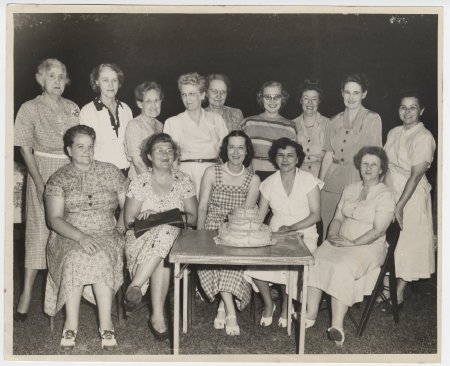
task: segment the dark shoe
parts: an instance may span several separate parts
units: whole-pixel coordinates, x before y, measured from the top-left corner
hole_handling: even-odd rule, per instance
[[[14,321],[17,322],[25,322],[27,319],[27,313],[21,313],[16,310],[13,316]]]
[[[386,314],[393,314],[393,306],[391,302],[386,300],[381,308],[381,311]],[[403,301],[403,302],[397,305],[398,312],[399,312],[403,309],[404,303],[406,301]]]
[[[148,319],[148,325],[151,332],[155,338],[156,339],[160,341],[163,341],[169,338],[169,334],[168,330],[161,332],[157,331],[153,326],[150,319],[149,321]]]
[[[126,313],[130,313],[134,311],[141,302],[142,300],[142,295],[140,287],[136,286],[132,286],[134,287],[129,288],[126,293],[125,300]]]
[[[345,334],[343,330],[335,327],[331,327],[327,330],[329,338],[334,341],[337,346],[342,346],[345,340]]]

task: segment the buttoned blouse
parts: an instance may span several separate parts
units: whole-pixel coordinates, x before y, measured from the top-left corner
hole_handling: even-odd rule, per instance
[[[328,118],[323,116],[317,111],[315,123],[311,129],[306,128],[303,115],[302,114],[293,120],[296,124],[297,130],[297,142],[302,145],[305,158],[301,168],[302,170],[311,172],[314,176],[318,177],[319,172],[324,153],[323,150],[323,146],[326,128],[329,122]]]
[[[328,170],[324,179],[325,183],[324,190],[331,192],[342,193],[344,187],[349,184],[360,180],[359,171],[354,167],[353,158],[356,153],[364,146],[377,146],[382,147],[382,123],[379,115],[361,106],[352,124],[349,117],[349,113],[347,109],[333,117],[330,121],[325,131],[324,142],[324,151],[333,153],[333,163]]]
[[[221,115],[225,122],[228,130],[230,132],[234,130],[239,130],[241,129],[240,125],[244,118],[243,115],[242,111],[240,109],[234,108],[227,106],[223,106],[221,113]],[[209,106],[205,108],[205,111],[213,112],[214,113],[212,108]]]
[[[132,110],[123,102],[117,101],[117,117],[120,125],[118,128],[118,135],[111,124],[110,113],[108,109],[103,103],[99,104],[98,101],[92,101],[82,108],[80,114],[80,123],[92,127],[96,133],[96,137],[94,155],[95,160],[112,163],[120,169],[125,169],[129,167],[130,163],[127,158],[125,153],[124,144],[125,133],[128,122],[133,119]]]
[[[14,146],[31,147],[36,151],[53,154],[64,155],[64,150],[63,137],[67,129],[79,124],[79,117],[80,111],[78,106],[70,100],[61,97],[60,100],[62,107],[62,114],[57,113],[41,94],[35,98],[22,104],[17,114],[15,122],[14,139]]]
[[[202,109],[200,120],[198,124],[190,118],[187,110],[175,116],[169,118],[165,122],[163,131],[171,136],[173,140],[177,143],[180,149],[180,160],[193,159],[210,159],[217,158],[220,146],[223,139],[228,133],[225,122],[221,116],[212,112],[208,112]]]
[[[155,118],[151,118],[142,114],[129,122],[126,129],[124,142],[125,152],[130,161],[132,157],[140,156],[142,146],[142,142],[152,135],[157,133],[161,133],[163,129],[163,124]]]

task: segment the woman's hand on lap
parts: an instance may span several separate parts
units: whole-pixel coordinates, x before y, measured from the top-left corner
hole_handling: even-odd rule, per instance
[[[84,251],[89,254],[95,254],[97,251],[99,247],[99,243],[92,236],[87,234],[83,234],[83,236],[79,243],[83,250]]]
[[[146,219],[149,215],[154,214],[158,213],[157,212],[150,209],[140,213],[136,218],[136,219],[143,220],[141,219]]]

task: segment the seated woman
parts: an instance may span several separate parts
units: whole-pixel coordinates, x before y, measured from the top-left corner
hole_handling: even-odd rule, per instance
[[[257,175],[247,169],[253,159],[253,148],[250,138],[242,131],[236,130],[229,133],[222,141],[219,155],[223,163],[210,167],[206,170],[201,183],[199,209],[197,225],[197,230],[217,230],[234,208],[240,206],[255,207],[257,200],[260,180]],[[240,329],[237,322],[233,296],[237,299],[238,310],[242,310],[248,303],[251,297],[251,287],[243,277],[243,269],[239,266],[212,266],[198,270],[198,274],[202,288],[210,301],[214,301],[216,295],[220,294],[221,298],[214,323],[214,329],[225,329],[227,335],[240,335]]]
[[[124,229],[122,211],[128,182],[119,169],[110,163],[93,160],[96,132],[85,124],[69,128],[64,135],[64,149],[72,162],[60,168],[48,180],[45,193],[45,203],[47,220],[52,231],[47,246],[48,271],[45,298],[45,312],[50,316],[54,316],[65,304],[66,316],[60,347],[71,350],[75,345],[77,335],[80,301],[82,296],[98,306],[101,341],[102,347],[109,350],[117,345],[111,315],[112,298],[123,282],[123,235]],[[117,222],[114,214],[118,205],[122,208]]]
[[[305,157],[301,145],[287,138],[281,138],[274,141],[269,151],[269,159],[279,171],[268,177],[261,185],[260,190],[259,211],[264,218],[270,206],[273,213],[270,226],[273,231],[284,232],[296,231],[303,234],[304,241],[309,250],[313,253],[317,247],[318,234],[316,228],[316,224],[320,219],[320,181],[311,174],[300,169]],[[269,282],[283,284],[283,298],[281,314],[277,326],[287,327],[288,272],[286,267],[275,267],[271,266],[267,269],[248,269],[245,273],[246,277],[252,278],[264,300],[264,310],[260,322],[260,326],[268,326],[272,324],[272,318],[275,311],[275,306],[270,293]]]
[[[124,218],[127,228],[131,227],[136,218],[145,218],[150,214],[163,212],[176,208],[187,214],[187,222],[195,225],[197,218],[197,203],[194,185],[188,175],[171,167],[176,155],[176,146],[170,136],[164,133],[159,133],[151,136],[142,148],[141,158],[150,169],[134,178],[130,184],[126,197],[124,212]],[[128,267],[132,280],[127,290],[125,301],[128,312],[133,310],[140,302],[150,283],[151,293],[152,314],[148,322],[149,327],[155,338],[162,340],[168,337],[167,327],[164,318],[164,305],[169,286],[170,274],[169,266],[164,265],[164,261],[179,233],[180,229],[174,226],[164,224],[152,228],[137,239],[133,231],[129,230],[126,235],[125,253]]]
[[[310,270],[308,285],[306,328],[314,325],[323,291],[332,296],[332,319],[331,326],[328,330],[329,336],[338,345],[342,345],[345,338],[343,326],[344,318],[348,308],[355,303],[363,300],[364,295],[369,295],[373,289],[379,272],[379,268],[385,259],[386,251],[385,233],[394,216],[395,199],[392,192],[382,181],[388,166],[388,160],[383,148],[372,146],[367,146],[360,149],[354,158],[354,162],[361,175],[362,181],[348,185],[344,190],[329,230],[328,238],[314,253],[315,263]]]

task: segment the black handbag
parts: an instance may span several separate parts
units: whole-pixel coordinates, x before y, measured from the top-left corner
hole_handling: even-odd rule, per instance
[[[136,219],[134,223],[134,229],[135,237],[138,238],[150,229],[156,226],[166,224],[182,228],[186,227],[185,221],[183,220],[183,216],[181,212],[178,208],[175,208],[167,211],[154,214],[150,214],[147,218],[143,219]]]

